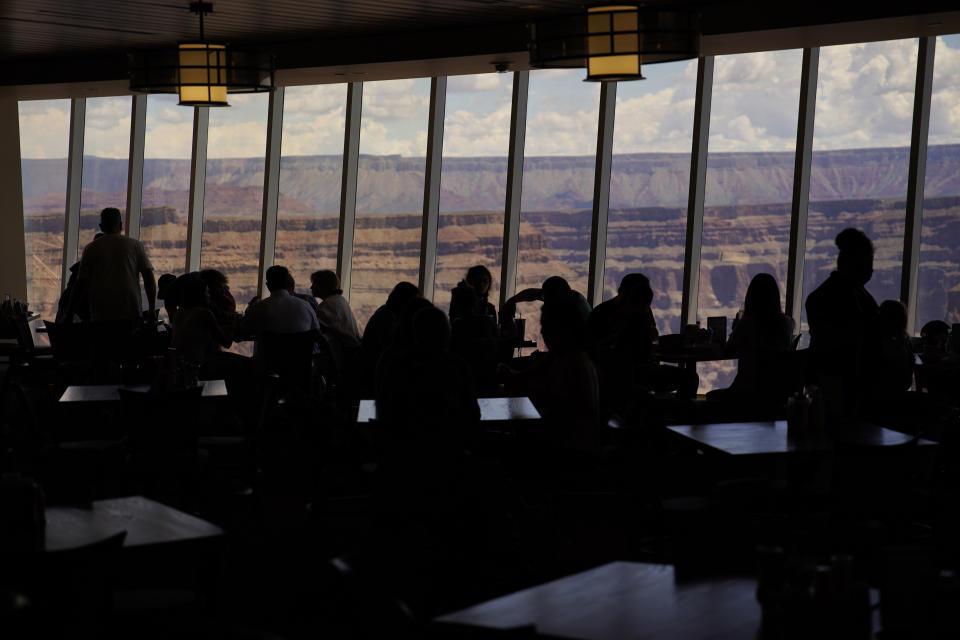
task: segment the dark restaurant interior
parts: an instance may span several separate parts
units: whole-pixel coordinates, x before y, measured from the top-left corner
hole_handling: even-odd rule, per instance
[[[225,0],[206,2],[8,0],[0,6],[0,480],[0,638],[582,638],[919,639],[960,637],[960,45],[960,10],[951,2],[792,5],[704,0],[611,4],[550,0]]]

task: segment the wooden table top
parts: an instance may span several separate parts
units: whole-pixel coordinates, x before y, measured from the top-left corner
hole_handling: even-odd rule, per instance
[[[492,398],[479,398],[478,402],[481,415],[481,422],[507,422],[521,420],[538,420],[542,417],[528,397],[496,397]],[[376,405],[375,400],[369,399],[360,400],[357,423],[366,423],[376,419]]]
[[[143,392],[150,390],[150,385],[121,385],[114,384],[110,385],[69,385],[59,400],[60,403],[92,402],[111,402],[120,401],[119,388]],[[200,397],[210,398],[227,396],[225,380],[206,380],[199,383],[204,387]]]
[[[703,448],[730,455],[757,455],[820,451],[827,450],[832,446],[831,442],[788,438],[786,421],[768,421],[728,423],[716,423],[670,426],[666,428],[672,432],[694,441]],[[858,446],[874,446],[878,447],[904,445],[914,439],[909,435],[874,425],[860,423],[843,429],[839,437],[839,441]],[[934,445],[932,441],[918,440],[919,445]]]
[[[672,565],[625,562],[614,562],[600,567],[514,593],[437,618],[436,622],[460,624],[503,630],[534,624],[538,632],[554,636],[595,640],[690,638],[739,639],[755,637],[760,626],[761,610],[755,598],[756,580],[749,578],[715,578],[699,581],[677,582]]]
[[[46,522],[43,550],[50,551],[68,550],[98,542],[123,531],[127,532],[123,547],[139,547],[217,537],[224,533],[220,527],[196,517],[142,496],[132,496],[92,502],[89,508],[54,506],[46,508]]]

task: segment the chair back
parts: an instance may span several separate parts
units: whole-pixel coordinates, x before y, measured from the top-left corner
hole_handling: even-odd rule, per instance
[[[310,387],[313,371],[313,360],[319,338],[318,332],[313,330],[304,332],[286,334],[282,333],[265,332],[260,335],[257,342],[257,355],[263,373],[278,375],[283,386],[305,389]]]
[[[49,338],[54,359],[58,362],[79,361],[93,359],[94,349],[94,342],[90,338],[88,326],[84,323],[57,324],[45,320],[44,324]]]
[[[124,420],[129,430],[133,449],[153,453],[193,450],[196,446],[199,402],[203,389],[202,385],[183,389],[168,390],[161,393],[122,388],[117,389],[123,405]]]

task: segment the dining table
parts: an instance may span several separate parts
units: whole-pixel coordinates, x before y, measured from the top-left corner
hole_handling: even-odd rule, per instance
[[[151,386],[147,384],[135,385],[105,384],[98,385],[68,385],[58,402],[65,404],[70,403],[99,403],[120,402],[120,388],[143,393],[150,391]],[[203,380],[198,382],[202,387],[201,398],[222,398],[228,396],[225,379],[217,380]]]
[[[125,532],[122,548],[143,548],[182,543],[217,540],[224,535],[224,530],[218,526],[202,519],[141,495],[134,495],[94,501],[75,505],[49,505],[44,508],[45,524],[37,535],[23,543],[33,552],[60,552],[81,548],[98,543]]]
[[[501,424],[540,420],[541,416],[532,402],[528,397],[489,397],[477,399],[480,410],[480,420],[485,428]],[[363,424],[372,422],[376,420],[376,401],[372,399],[364,399],[360,401],[357,417],[357,422]]]
[[[599,640],[686,638],[740,639],[757,637],[761,621],[761,608],[756,599],[756,581],[753,577],[728,576],[686,580],[679,578],[673,566],[664,564],[617,561],[506,595],[436,618],[434,622],[438,630],[455,631],[459,629],[473,628],[520,633],[527,631],[554,637]]]
[[[799,436],[789,433],[787,420],[692,424],[667,426],[667,431],[676,436],[682,441],[693,445],[703,452],[729,456],[779,455],[828,451],[838,445],[845,445],[865,447],[892,447],[913,444],[920,446],[931,446],[937,443],[865,422],[856,422],[837,426],[827,435],[818,438],[812,435]]]

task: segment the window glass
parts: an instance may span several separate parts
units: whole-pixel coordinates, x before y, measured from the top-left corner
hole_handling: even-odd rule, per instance
[[[165,273],[182,274],[185,268],[186,252],[187,222],[189,211],[189,198],[193,121],[194,109],[178,105],[177,95],[148,95],[144,149],[144,167],[140,238],[154,267],[156,278]]]
[[[886,299],[899,299],[901,273],[904,215],[917,54],[917,39],[823,47],[820,54],[803,287],[804,299],[835,270],[837,250],[833,240],[846,227],[861,228],[872,241],[875,248],[874,273],[866,287],[879,304]],[[808,344],[805,310],[801,345]]]
[[[583,69],[531,71],[530,77],[521,205],[516,291],[531,287],[539,287],[547,277],[556,275],[565,278],[573,289],[586,296],[588,271],[600,87],[599,83],[583,83]],[[540,348],[544,348],[540,335],[539,305],[522,305],[517,309],[526,319],[526,338],[537,341]]]
[[[722,56],[716,58],[713,86],[700,271],[698,318],[704,328],[710,316],[726,316],[728,335],[736,313],[742,308],[747,287],[754,276],[761,273],[773,275],[779,284],[782,307],[787,275],[792,192],[802,57],[801,50]],[[736,372],[735,359],[702,363],[698,368],[701,392],[729,386]]]
[[[420,78],[365,83],[362,108],[355,230],[350,303],[362,331],[373,312],[383,304],[394,285],[401,280],[418,284],[420,244],[430,84],[430,78]]]
[[[960,323],[960,218],[960,139],[960,39],[958,35],[937,38],[935,57],[922,222],[922,235],[917,302],[916,331],[918,335],[924,324],[932,320],[943,320],[950,324]]]
[[[18,102],[24,220],[27,285],[27,300],[32,310],[52,321],[55,317],[60,288],[63,246],[67,164],[69,140],[70,100],[40,100]]]
[[[336,266],[347,84],[287,87],[285,91],[279,192],[277,237],[274,263],[288,267],[302,291],[309,291],[309,273],[322,269],[336,270]]]
[[[231,108],[210,108],[210,114],[201,257],[201,267],[217,269],[227,276],[229,286],[241,313],[257,291],[260,245],[260,231],[268,99],[268,93],[230,95]]]
[[[132,100],[130,96],[87,98],[86,102],[80,224],[79,229],[78,259],[85,247],[99,230],[99,213],[105,207],[115,207],[125,214]]]
[[[681,61],[647,66],[643,69],[647,80],[618,83],[614,134],[603,299],[612,298],[621,279],[626,273],[639,272],[649,277],[654,293],[653,310],[660,334],[679,333],[681,307],[687,208],[697,68],[697,61]]]
[[[492,280],[487,300],[498,306],[511,108],[512,75],[492,73],[448,78],[445,118],[436,275],[434,301],[441,309],[448,310],[452,288],[464,277],[468,268],[482,264],[491,272]]]

